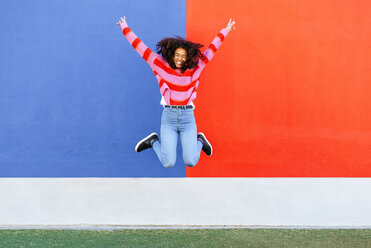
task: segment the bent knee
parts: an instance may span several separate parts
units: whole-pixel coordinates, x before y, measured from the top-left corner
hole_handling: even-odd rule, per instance
[[[166,153],[163,152],[162,154],[162,158],[161,160],[163,167],[167,168],[171,168],[174,167],[174,166],[176,162],[176,154]]]
[[[174,167],[175,163],[165,163],[162,165],[166,168],[170,168]]]
[[[163,162],[163,166],[166,168],[170,168],[174,167],[176,161],[172,160],[165,159]]]
[[[197,163],[186,163],[186,166],[191,167],[195,167]]]
[[[192,159],[184,159],[184,163],[189,167],[195,167],[198,162],[199,158],[194,158]]]

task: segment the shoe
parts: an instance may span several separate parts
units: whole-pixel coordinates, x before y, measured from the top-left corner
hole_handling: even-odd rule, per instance
[[[151,148],[154,141],[159,140],[157,133],[152,133],[137,143],[135,150],[136,152],[140,152],[146,149]]]
[[[207,156],[211,156],[213,151],[210,142],[206,139],[205,135],[201,132],[200,131],[197,135],[197,139],[199,139],[202,143],[203,144],[202,149],[205,153]]]

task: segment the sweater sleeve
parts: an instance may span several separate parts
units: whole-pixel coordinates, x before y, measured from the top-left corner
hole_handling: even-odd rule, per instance
[[[128,26],[126,22],[123,22],[120,26],[123,33],[126,38],[133,47],[144,60],[153,68],[153,64],[154,60],[155,59],[157,54],[155,53],[144,44],[135,34]]]
[[[203,59],[201,60],[204,65],[211,61],[214,56],[214,55],[219,48],[222,43],[229,32],[227,29],[223,28],[217,35],[206,50],[203,54]]]

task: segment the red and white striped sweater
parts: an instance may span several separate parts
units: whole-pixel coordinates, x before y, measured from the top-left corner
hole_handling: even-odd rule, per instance
[[[151,67],[158,81],[161,95],[162,95],[165,101],[166,105],[190,105],[194,99],[196,99],[199,82],[199,78],[202,71],[206,65],[213,57],[215,53],[228,33],[227,29],[223,28],[214,39],[207,49],[203,54],[204,55],[203,59],[199,59],[198,64],[195,68],[189,69],[182,73],[178,70],[171,68],[161,55],[155,53],[148,48],[135,34],[128,26],[126,22],[123,22],[120,26],[123,33],[129,42],[139,54]]]

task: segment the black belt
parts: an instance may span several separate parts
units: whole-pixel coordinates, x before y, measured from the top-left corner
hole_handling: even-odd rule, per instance
[[[193,106],[191,105],[164,105],[165,108],[169,108],[184,109],[193,109]]]

